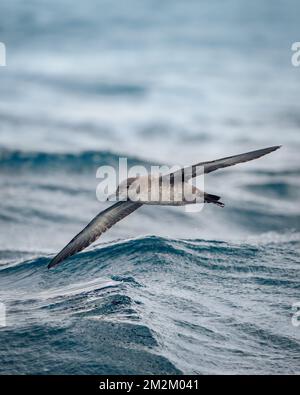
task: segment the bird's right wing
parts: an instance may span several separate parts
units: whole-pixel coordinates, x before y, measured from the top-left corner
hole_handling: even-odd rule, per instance
[[[64,260],[69,257],[84,249],[96,240],[103,233],[115,224],[139,208],[143,204],[129,201],[121,201],[101,212],[76,236],[54,257],[48,265],[49,269],[57,265]]]
[[[184,174],[186,181],[192,178],[196,177],[205,173],[209,173],[221,168],[225,168],[236,164],[245,162],[253,160],[259,158],[276,150],[282,146],[274,146],[268,148],[262,149],[228,157],[227,157],[212,161],[202,162],[196,164],[179,170],[173,173],[161,177],[172,177],[172,179],[179,177]]]

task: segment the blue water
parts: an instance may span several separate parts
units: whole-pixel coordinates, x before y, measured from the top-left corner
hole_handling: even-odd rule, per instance
[[[117,374],[124,373],[235,373],[300,373],[300,326],[292,326],[292,305],[300,301],[299,261],[300,245],[300,162],[299,69],[291,65],[291,44],[299,39],[299,1],[263,1],[130,0],[119,2],[89,0],[83,3],[65,0],[34,1],[2,0],[0,6],[0,39],[7,47],[7,67],[0,67],[0,302],[6,305],[6,327],[0,327],[0,373]],[[108,205],[96,200],[96,170],[99,165],[117,165],[119,156],[127,156],[130,164],[188,164],[282,143],[282,149],[262,159],[211,174],[205,180],[206,191],[222,196],[225,209],[208,206],[200,213],[186,213],[183,208],[142,207],[104,235],[90,248],[50,271],[46,267],[48,262],[89,220]]]

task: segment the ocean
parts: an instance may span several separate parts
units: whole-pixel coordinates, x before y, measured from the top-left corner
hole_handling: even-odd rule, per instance
[[[0,344],[1,374],[292,374],[300,373],[300,282],[299,278],[300,244],[300,157],[300,117],[299,107],[300,67],[293,67],[291,45],[299,40],[299,1],[265,1],[129,0],[117,2],[107,0],[78,2],[67,0],[36,1],[2,0],[0,4],[0,41],[6,45],[6,67],[0,67],[0,315]],[[110,205],[96,199],[97,168],[103,165],[118,166],[119,157],[126,157],[130,165],[173,164],[186,165],[280,144],[282,149],[258,160],[211,173],[205,177],[205,191],[221,196],[226,208],[208,205],[199,213],[187,213],[183,207],[142,207],[108,231],[89,248],[50,270],[46,269],[50,259],[99,212]]]

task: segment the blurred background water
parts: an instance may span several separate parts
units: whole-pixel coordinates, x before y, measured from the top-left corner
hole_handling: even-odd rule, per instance
[[[300,328],[291,325],[292,304],[300,301],[299,263],[300,131],[299,93],[300,69],[291,65],[291,44],[299,39],[299,1],[264,1],[128,0],[120,2],[104,0],[70,1],[2,0],[0,4],[0,40],[7,46],[7,67],[0,67],[0,299],[7,307],[7,326],[0,329],[1,373],[200,373],[300,373]],[[102,165],[117,165],[119,156],[127,156],[130,164],[189,164],[283,143],[282,149],[262,159],[209,175],[205,181],[207,191],[223,196],[225,209],[207,206],[201,213],[191,214],[180,208],[143,207],[108,232],[90,249],[76,256],[52,271],[46,269],[48,259],[61,248],[96,214],[108,205],[96,200],[96,169]]]

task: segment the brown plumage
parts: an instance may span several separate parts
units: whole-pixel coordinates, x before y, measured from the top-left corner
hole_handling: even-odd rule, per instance
[[[148,204],[148,202],[139,203],[129,200],[121,201],[101,212],[76,236],[54,257],[48,265],[48,268],[54,267],[64,260],[89,246],[107,230],[115,224],[136,210],[144,204]],[[182,178],[185,174],[184,181],[198,176],[203,173],[209,173],[221,168],[232,166],[236,164],[245,162],[259,158],[280,148],[280,146],[271,147],[242,154],[228,157],[212,161],[205,162],[201,162],[197,164],[177,171],[171,174],[161,176],[161,180],[165,177],[171,177],[174,181]],[[204,203],[212,203],[224,208],[224,204],[220,200],[220,196],[204,193]],[[129,179],[125,185],[126,189],[136,179]],[[118,186],[117,195],[121,191]]]

